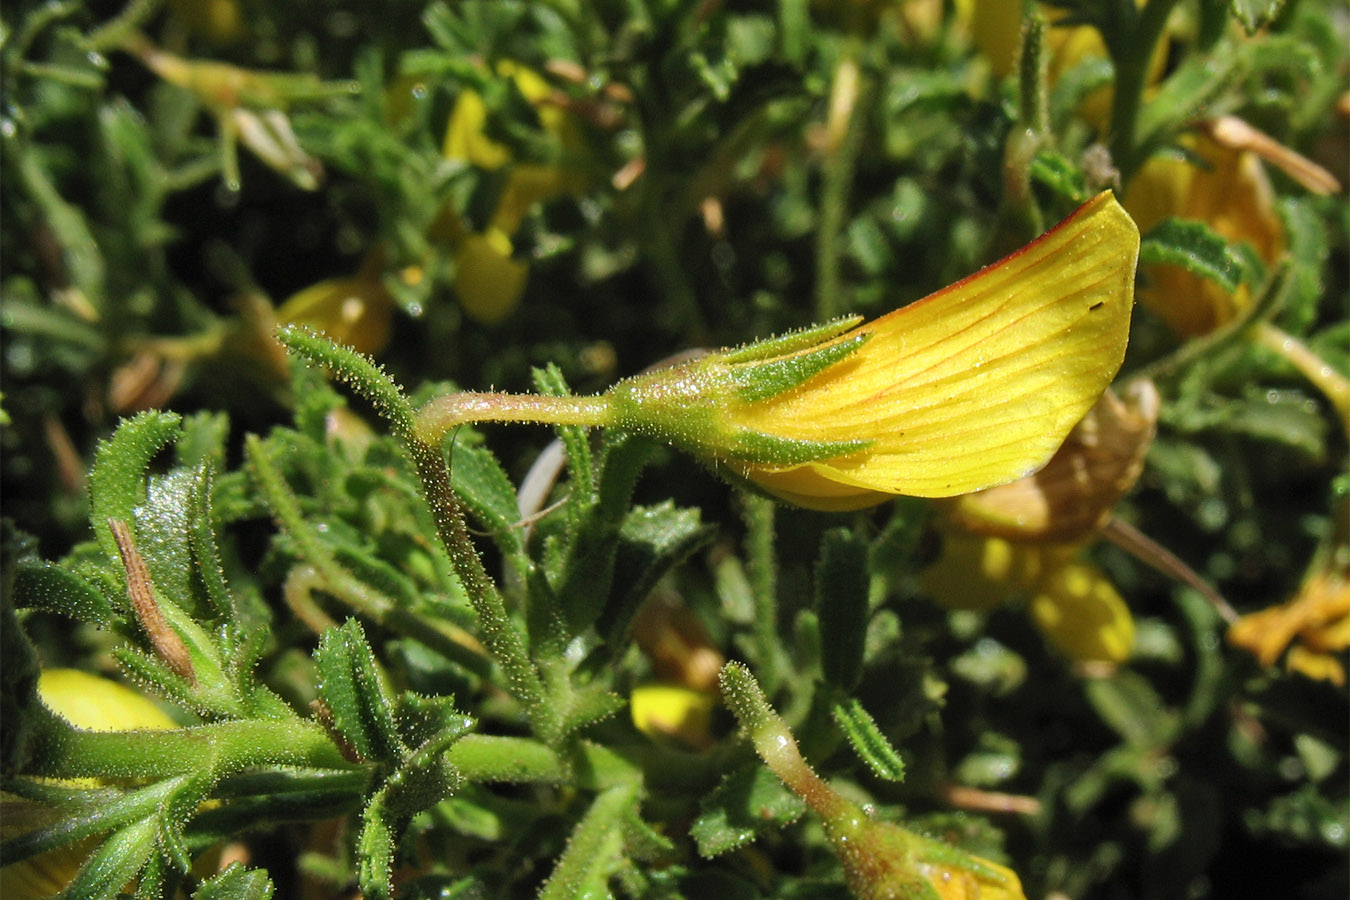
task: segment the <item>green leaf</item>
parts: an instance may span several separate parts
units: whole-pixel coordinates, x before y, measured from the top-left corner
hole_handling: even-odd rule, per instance
[[[216,538],[212,508],[212,498],[214,483],[214,468],[208,463],[204,463],[194,472],[188,510],[188,537],[193,560],[193,569],[216,613],[223,615],[233,613],[233,601],[225,579]]]
[[[17,565],[15,570],[14,599],[17,608],[33,608],[100,625],[107,625],[112,622],[114,613],[106,598],[93,586],[65,568],[50,563],[26,561]]]
[[[94,852],[60,896],[69,900],[111,900],[146,864],[155,850],[158,827],[157,818],[151,817],[128,826],[110,837]]]
[[[586,429],[579,426],[557,426],[555,430],[565,449],[570,477],[569,513],[586,509],[597,499],[597,486],[595,478],[595,466]],[[559,368],[554,363],[543,369],[534,369],[532,374],[536,388],[543,394],[549,396],[569,396],[571,392]]]
[[[402,441],[412,441],[415,429],[414,412],[403,392],[381,367],[366,356],[333,341],[323,335],[299,326],[284,326],[276,332],[277,339],[288,349],[315,364],[329,368],[337,377],[371,402],[389,423]]]
[[[1036,154],[1031,163],[1030,174],[1033,180],[1051,190],[1054,194],[1070,204],[1080,204],[1090,199],[1082,171],[1060,152],[1043,149]]]
[[[821,543],[821,555],[816,567],[815,588],[815,603],[820,623],[823,674],[826,680],[847,692],[852,691],[861,677],[864,643],[867,625],[869,584],[867,550],[864,543],[850,534],[847,529],[840,528],[826,532]]]
[[[162,603],[166,601],[194,614],[198,613],[192,581],[194,570],[190,548],[190,511],[196,491],[196,472],[182,468],[176,468],[161,477],[151,477],[148,482],[147,499],[138,509],[133,530],[137,549],[144,558],[153,579],[157,597]]]
[[[592,683],[580,687],[571,686],[566,699],[566,706],[562,718],[562,730],[564,734],[569,734],[610,717],[625,707],[627,701],[622,697],[608,690],[604,683]]]
[[[886,780],[899,782],[904,780],[905,768],[902,758],[882,733],[875,721],[856,698],[843,703],[836,704],[831,711],[834,720],[850,743],[855,752],[876,776]]]
[[[712,858],[753,841],[758,835],[794,822],[806,811],[805,803],[789,791],[775,775],[757,762],[736,770],[724,778],[717,788],[702,799],[700,814],[690,828],[700,854],[706,858]]]
[[[794,465],[831,458],[864,450],[872,444],[873,440],[861,439],[842,441],[818,441],[788,438],[746,430],[738,430],[727,444],[728,453],[735,458],[756,463],[780,466]]]
[[[773,338],[756,341],[743,347],[722,353],[721,357],[724,362],[732,364],[770,359],[804,350],[829,340],[855,327],[863,321],[863,316],[853,315],[838,318]]]
[[[1320,304],[1326,298],[1325,267],[1330,251],[1327,229],[1317,212],[1313,203],[1303,198],[1280,198],[1278,206],[1281,220],[1285,228],[1289,254],[1293,262],[1288,291],[1278,314],[1282,327],[1294,334],[1302,334],[1316,321]]]
[[[227,868],[203,882],[192,895],[192,900],[270,900],[275,889],[265,870],[246,869],[242,864],[236,862],[230,864]]]
[[[699,510],[678,508],[668,500],[656,506],[636,506],[630,510],[621,527],[615,562],[614,595],[599,626],[602,634],[607,634],[618,641],[636,609],[663,577],[697,550],[712,540],[716,529],[702,523]]]
[[[1175,711],[1166,708],[1161,697],[1147,680],[1137,673],[1122,670],[1107,678],[1098,678],[1087,681],[1084,687],[1087,698],[1103,720],[1111,727],[1133,748],[1153,749],[1170,740],[1176,729],[1177,717]]]
[[[399,736],[393,713],[393,698],[388,695],[377,670],[374,656],[358,621],[350,618],[341,626],[324,631],[313,657],[319,674],[319,697],[326,704],[334,728],[363,759],[390,762],[401,760],[406,750]]]
[[[226,465],[226,443],[229,437],[230,425],[229,417],[224,413],[200,412],[183,418],[181,432],[175,443],[175,457],[178,465],[191,469],[197,469],[207,465],[218,471]]]
[[[1180,266],[1191,273],[1215,282],[1231,293],[1243,282],[1252,280],[1246,260],[1228,241],[1203,222],[1172,218],[1162,222],[1141,239],[1139,260],[1141,264],[1167,264]]]
[[[455,446],[450,457],[450,470],[454,491],[470,514],[486,528],[501,551],[517,565],[522,564],[524,549],[519,523],[520,517],[515,489],[494,455],[487,448]]]
[[[1272,22],[1279,15],[1285,4],[1285,0],[1229,0],[1229,6],[1234,16],[1244,29],[1248,35],[1252,35]]]
[[[623,860],[625,821],[636,815],[636,787],[629,785],[619,785],[605,791],[598,796],[587,813],[574,829],[565,850],[538,895],[539,900],[564,900],[608,894],[606,885]]]
[[[177,414],[155,411],[147,411],[121,423],[112,438],[99,444],[89,479],[91,506],[91,522],[101,549],[117,571],[121,571],[121,561],[116,542],[107,523],[111,517],[130,523],[136,521],[136,509],[147,501],[146,471],[153,457],[176,437],[179,431],[180,418]]]
[[[1268,390],[1250,388],[1244,401],[1227,405],[1221,414],[1223,427],[1231,432],[1278,443],[1298,450],[1315,459],[1324,458],[1327,448],[1328,422],[1315,403],[1300,391]]]
[[[1,846],[5,866],[22,861],[90,837],[108,832],[152,817],[171,802],[174,794],[188,785],[190,777],[182,776],[122,793],[107,789],[78,789],[19,779],[8,784],[6,790],[59,810],[63,816],[52,823],[7,838]]]
[[[620,529],[629,511],[631,496],[639,474],[650,458],[653,447],[649,442],[623,433],[606,433],[599,480],[598,499],[576,526],[562,576],[558,581],[557,599],[571,633],[579,633],[596,622],[612,599],[611,593]]]
[[[475,720],[455,707],[453,696],[428,697],[409,691],[400,696],[396,717],[401,736],[406,745],[415,748],[428,741],[451,732],[458,736],[465,734],[475,726]]]
[[[524,738],[473,734],[458,741],[447,751],[447,758],[467,780],[478,782],[537,783],[561,784],[567,779],[567,770],[564,763],[552,749],[542,743]]]
[[[398,817],[388,806],[389,785],[385,785],[371,796],[361,816],[362,823],[356,845],[357,881],[363,896],[372,900],[390,900],[393,894],[393,859],[401,829]]]
[[[979,735],[978,747],[959,761],[954,771],[955,778],[960,784],[980,787],[993,786],[1006,781],[1017,773],[1021,763],[1020,747],[1017,741],[1007,736],[986,730]]]

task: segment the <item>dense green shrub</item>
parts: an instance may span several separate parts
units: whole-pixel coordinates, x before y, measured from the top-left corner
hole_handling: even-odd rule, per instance
[[[3,881],[90,897],[690,897],[1019,897],[1138,897],[1345,896],[1349,839],[1345,667],[1350,634],[1350,330],[1345,180],[1350,159],[1350,22],[1343,5],[1319,0],[1180,0],[700,2],[539,0],[265,5],[252,0],[134,0],[125,7],[56,0],[8,4],[0,16],[3,387]],[[904,496],[861,511],[821,512],[777,504],[646,435],[569,420],[547,430],[427,421],[454,390],[507,390],[559,408],[691,348],[732,347],[852,313],[872,319],[946,286],[1025,244],[1109,189],[1142,230],[1136,306],[1118,386],[1040,474],[985,494],[931,502]],[[104,731],[150,721],[79,719],[43,670],[123,673],[180,727]],[[1020,434],[1045,411],[996,393],[984,399],[989,433]],[[790,367],[739,391],[760,401],[817,373]]]

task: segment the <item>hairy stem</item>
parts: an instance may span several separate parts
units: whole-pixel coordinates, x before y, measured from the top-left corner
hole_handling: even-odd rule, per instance
[[[565,396],[522,395],[502,393],[464,392],[445,395],[429,401],[416,413],[416,438],[429,445],[438,445],[447,433],[457,426],[474,422],[507,422],[589,426],[614,424],[610,401],[604,396],[587,397]]]

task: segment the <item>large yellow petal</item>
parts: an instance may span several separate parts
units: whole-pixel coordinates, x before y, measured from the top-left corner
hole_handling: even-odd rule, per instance
[[[730,417],[737,427],[789,439],[826,442],[872,440],[864,451],[796,467],[742,466],[739,471],[772,492],[775,475],[794,470],[798,475],[787,492],[809,498],[811,477],[865,491],[933,497],[951,496],[1012,481],[1042,467],[1110,383],[1122,361],[1128,337],[1139,236],[1133,221],[1109,193],[1102,193],[1034,243],[950,287],[836,338],[840,342],[864,333],[871,337],[858,351],[795,388],[736,410]]]

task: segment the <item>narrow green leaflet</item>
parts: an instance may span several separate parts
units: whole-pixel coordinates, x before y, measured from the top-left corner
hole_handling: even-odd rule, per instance
[[[313,655],[320,676],[319,694],[326,706],[334,728],[360,757],[370,760],[393,761],[400,759],[405,751],[393,715],[393,699],[386,693],[371,650],[359,622],[350,618],[344,625],[324,632]]]
[[[869,586],[866,545],[844,529],[834,529],[824,535],[821,545],[821,555],[816,568],[815,601],[820,623],[822,666],[825,679],[845,691],[852,691],[861,676],[868,612],[868,594]]]
[[[623,860],[625,821],[633,812],[636,802],[636,791],[633,786],[621,785],[609,789],[598,796],[587,813],[574,829],[566,849],[539,893],[539,900],[569,900],[605,895],[608,881]]]
[[[106,598],[94,587],[67,568],[43,562],[26,561],[16,564],[14,589],[16,606],[20,608],[31,608],[59,614],[80,621],[106,625],[112,621],[114,613]]]
[[[485,448],[454,445],[449,457],[452,482],[455,492],[471,515],[489,531],[493,540],[512,563],[518,567],[524,564],[524,549],[519,526],[520,514],[517,505],[516,491],[494,455]]]
[[[905,768],[902,758],[882,733],[876,722],[856,698],[834,706],[831,712],[833,718],[858,756],[877,777],[890,781],[904,781]]]

